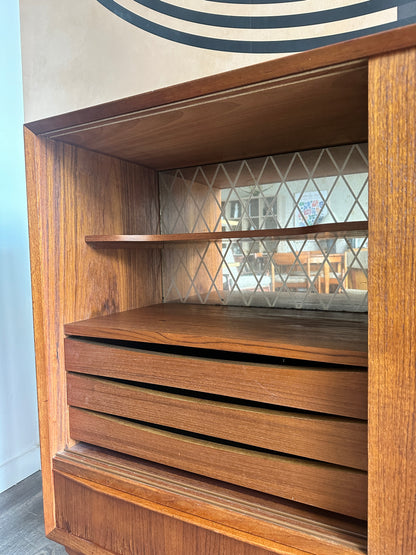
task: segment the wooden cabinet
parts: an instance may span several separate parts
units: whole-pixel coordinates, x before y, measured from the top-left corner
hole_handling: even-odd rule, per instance
[[[25,129],[31,257],[46,533],[66,546],[69,553],[242,554],[280,553],[285,554],[408,554],[416,551],[414,514],[416,486],[415,449],[415,282],[416,27],[408,27],[309,52],[28,124]],[[366,314],[163,302],[163,248],[229,239],[287,239],[367,232],[367,222],[320,224],[301,229],[199,231],[166,235],[160,226],[159,171],[369,141],[369,321]],[[322,270],[325,295],[332,285],[327,271]]]

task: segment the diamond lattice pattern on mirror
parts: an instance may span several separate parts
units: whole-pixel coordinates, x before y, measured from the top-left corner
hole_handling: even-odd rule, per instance
[[[315,150],[170,171],[160,173],[161,233],[181,233],[302,227],[322,223],[336,223],[367,220],[368,206],[368,172],[367,145],[361,144]],[[271,240],[266,237],[261,240],[244,239],[165,249],[163,259],[164,301],[234,304],[238,305],[364,311],[367,307],[367,237],[363,235],[309,240]]]

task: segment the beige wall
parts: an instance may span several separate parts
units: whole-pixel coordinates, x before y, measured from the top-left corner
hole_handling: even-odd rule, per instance
[[[24,91],[25,118],[27,122],[128,96],[277,57],[280,54],[252,54],[223,52],[198,48],[176,43],[150,34],[117,17],[95,0],[20,0]],[[229,30],[229,38],[236,38],[240,32],[244,39],[251,40],[258,35],[271,40],[298,37],[310,37],[333,32],[335,23],[292,29],[274,29],[260,33],[249,29]],[[336,24],[338,30],[349,30],[379,23],[385,23],[397,19],[397,9],[393,8],[382,12]],[[287,12],[289,4],[277,4],[262,7],[263,13],[283,14]],[[204,0],[178,0],[175,5],[201,7]],[[298,9],[303,4],[320,6],[320,11],[327,6],[327,2],[310,1],[291,3]],[[132,0],[118,0],[131,9],[144,10]],[[208,32],[227,37],[227,29],[216,29],[208,26]],[[335,0],[328,5],[337,7],[351,3],[351,0]],[[204,2],[211,11],[221,4]],[[193,31],[203,30],[204,26],[189,25]],[[166,24],[170,19],[162,16],[159,21]],[[247,15],[254,6],[245,8]]]

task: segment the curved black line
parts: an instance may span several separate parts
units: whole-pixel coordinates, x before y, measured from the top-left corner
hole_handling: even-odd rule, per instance
[[[156,12],[189,22],[220,27],[226,27],[236,29],[266,29],[296,27],[333,22],[366,15],[394,7],[408,2],[410,0],[369,0],[363,3],[315,12],[288,15],[272,16],[233,16],[207,13],[176,6],[161,0],[134,0],[135,2]]]
[[[125,21],[139,28],[152,34],[171,41],[199,48],[226,52],[263,54],[264,53],[289,53],[303,51],[370,34],[416,22],[416,17],[379,25],[360,30],[352,31],[330,36],[278,41],[243,41],[222,39],[200,36],[168,28],[145,19],[119,5],[113,0],[97,0],[100,4]]]
[[[218,3],[229,4],[257,4],[262,5],[260,4],[289,3],[293,3],[302,2],[305,0],[206,0],[206,1]]]

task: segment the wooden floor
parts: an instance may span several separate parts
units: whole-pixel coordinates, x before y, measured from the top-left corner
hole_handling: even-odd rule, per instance
[[[64,547],[49,540],[45,537],[44,532],[42,501],[41,474],[37,472],[11,488],[0,494],[0,555],[57,555],[66,554]]]

